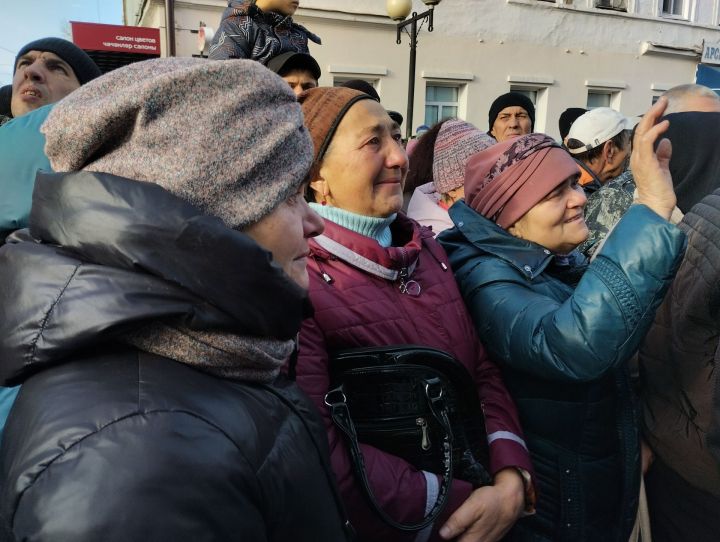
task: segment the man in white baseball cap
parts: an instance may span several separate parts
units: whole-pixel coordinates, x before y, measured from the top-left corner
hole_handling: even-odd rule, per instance
[[[567,148],[570,153],[578,162],[581,168],[586,173],[581,178],[581,182],[588,193],[593,192],[608,181],[620,175],[626,168],[629,161],[630,149],[630,132],[639,119],[628,118],[612,108],[600,107],[591,110],[579,117],[573,124],[567,136]]]

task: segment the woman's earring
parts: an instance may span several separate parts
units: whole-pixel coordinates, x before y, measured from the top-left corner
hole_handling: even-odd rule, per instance
[[[327,204],[326,197],[324,194],[321,201],[321,205],[324,206],[328,205]]]

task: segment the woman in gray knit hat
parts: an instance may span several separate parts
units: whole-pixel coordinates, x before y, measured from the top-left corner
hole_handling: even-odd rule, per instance
[[[255,62],[161,59],[126,66],[84,86],[55,107],[43,127],[54,174],[41,174],[37,179],[28,230],[17,231],[0,252],[0,383],[23,385],[7,423],[0,455],[0,539],[44,541],[232,540],[283,541],[346,540],[350,534],[330,470],[324,430],[312,406],[293,383],[277,375],[292,353],[301,321],[309,312],[306,264],[308,238],[322,232],[322,222],[302,198],[314,151],[294,95],[281,79]]]

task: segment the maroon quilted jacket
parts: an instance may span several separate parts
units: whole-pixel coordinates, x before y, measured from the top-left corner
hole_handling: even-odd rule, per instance
[[[351,519],[362,540],[385,541],[413,540],[415,534],[404,534],[385,525],[367,505],[359,484],[355,483],[348,450],[342,436],[332,423],[324,398],[329,386],[327,352],[343,348],[400,344],[421,344],[449,352],[464,364],[475,380],[484,411],[490,447],[492,475],[505,467],[520,467],[531,472],[529,456],[525,447],[514,403],[505,388],[498,369],[488,358],[476,335],[443,250],[434,239],[430,230],[400,214],[391,226],[395,247],[383,248],[373,239],[356,233],[327,220],[324,235],[311,240],[311,258],[308,265],[310,277],[310,296],[315,308],[314,318],[305,321],[300,334],[300,347],[297,368],[297,384],[311,397],[322,413],[329,437],[332,464]],[[432,497],[436,475],[426,475],[401,459],[366,445],[361,445],[370,482],[376,496],[386,511],[397,520],[408,522],[421,520]],[[447,518],[473,491],[467,482],[454,480],[450,502],[434,528],[439,528]],[[390,277],[405,267],[421,290],[418,296],[400,292],[398,280]]]

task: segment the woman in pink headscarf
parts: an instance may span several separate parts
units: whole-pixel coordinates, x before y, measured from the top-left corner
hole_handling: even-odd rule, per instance
[[[636,351],[647,330],[681,260],[686,236],[668,220],[676,202],[668,166],[671,149],[668,140],[662,140],[655,154],[653,144],[668,125],[667,121],[654,125],[667,103],[661,98],[637,127],[632,165],[640,197],[616,227],[590,265],[575,249],[588,235],[583,212],[586,201],[574,161],[551,138],[538,133],[507,140],[473,156],[467,164],[465,183],[466,202],[458,202],[449,210],[456,227],[440,235],[479,336],[502,369],[505,381],[516,401],[540,484],[537,514],[516,525],[516,540],[546,541],[626,542],[635,522],[640,480],[640,449],[637,421],[626,362]]]

